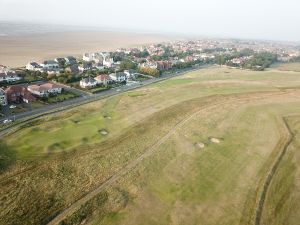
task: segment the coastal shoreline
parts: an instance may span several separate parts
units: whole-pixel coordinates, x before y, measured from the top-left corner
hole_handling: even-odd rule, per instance
[[[11,67],[21,67],[26,65],[30,61],[36,61],[40,62],[47,59],[52,59],[58,57],[62,57],[70,55],[77,57],[81,57],[83,53],[87,52],[104,51],[111,51],[120,48],[133,47],[141,45],[169,41],[175,38],[156,34],[134,33],[125,32],[103,31],[69,31],[67,32],[54,32],[25,35],[9,36],[0,36],[0,64],[1,64]]]

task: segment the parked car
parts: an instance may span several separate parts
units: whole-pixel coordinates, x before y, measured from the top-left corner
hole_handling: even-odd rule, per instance
[[[12,105],[8,108],[13,109],[17,107],[14,105]]]
[[[6,124],[12,122],[12,120],[8,119],[7,119],[3,121],[3,124]]]

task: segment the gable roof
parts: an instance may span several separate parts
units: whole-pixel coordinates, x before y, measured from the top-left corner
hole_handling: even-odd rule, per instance
[[[83,78],[81,81],[85,83],[96,83],[96,81],[93,77],[90,76],[86,78]]]
[[[60,88],[60,86],[49,82],[47,83],[46,83],[39,85],[32,85],[28,86],[29,89],[33,91],[43,92],[44,91],[48,91],[52,89],[59,88]]]
[[[98,75],[96,78],[95,76],[95,80],[100,81],[111,80],[110,76],[106,74],[102,74]]]

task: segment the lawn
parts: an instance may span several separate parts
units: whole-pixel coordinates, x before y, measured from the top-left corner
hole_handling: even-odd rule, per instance
[[[88,89],[88,91],[94,94],[105,90],[107,90],[111,87],[99,86],[101,87],[97,87],[90,89]]]
[[[66,100],[67,100],[78,97],[79,95],[75,93],[64,90],[63,90],[61,94],[54,95],[50,95],[48,98],[42,99],[43,102],[51,104],[65,101]]]
[[[1,206],[0,216],[4,224],[45,224],[61,211],[105,182],[112,176],[125,168],[131,162],[139,162],[135,166],[100,193],[97,197],[89,200],[76,213],[64,220],[64,224],[80,224],[84,219],[86,224],[96,225],[101,224],[205,224],[252,225],[258,200],[266,177],[284,142],[285,128],[281,118],[286,115],[300,114],[300,92],[297,87],[300,83],[299,72],[292,73],[273,69],[261,72],[247,71],[216,67],[197,71],[89,104],[52,116],[46,117],[28,125],[4,138],[1,143],[1,153],[6,161],[1,161],[0,186]],[[299,210],[291,211],[291,219],[287,220],[287,210],[290,202],[298,209],[297,185],[296,178],[298,168],[295,163],[297,144],[295,141],[294,153],[283,161],[278,173],[270,187],[262,220],[264,224],[279,224],[286,219],[291,225],[297,225]],[[297,120],[289,119],[290,123],[297,129]],[[294,196],[287,198],[286,204],[280,205],[284,196]],[[143,154],[148,154],[143,160],[138,161]],[[276,183],[285,185],[282,191]]]

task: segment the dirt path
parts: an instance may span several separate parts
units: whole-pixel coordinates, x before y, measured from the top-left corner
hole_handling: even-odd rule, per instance
[[[254,225],[261,225],[261,221],[264,205],[269,188],[273,178],[283,158],[286,153],[289,146],[292,142],[295,136],[290,127],[286,119],[283,116],[282,120],[286,130],[286,136],[282,139],[284,139],[282,150],[279,154],[271,168],[264,182],[262,191],[257,202],[256,211],[255,209]]]
[[[178,123],[165,135],[154,144],[147,149],[145,151],[142,155],[128,164],[109,178],[103,183],[95,189],[80,199],[75,202],[69,207],[56,216],[53,220],[48,223],[48,225],[54,225],[58,224],[62,221],[76,212],[80,207],[93,198],[99,194],[104,190],[110,186],[120,178],[136,167],[141,161],[150,156],[164,143],[180,128],[182,127],[196,116],[205,110],[213,108],[217,106],[219,107],[226,104],[230,104],[241,103],[246,102],[250,100],[260,100],[267,97],[274,96],[281,96],[287,93],[283,92],[273,92],[269,93],[251,93],[248,95],[242,95],[241,97],[235,96],[231,96],[225,100],[221,98],[222,102],[218,101],[204,107],[197,111]]]

